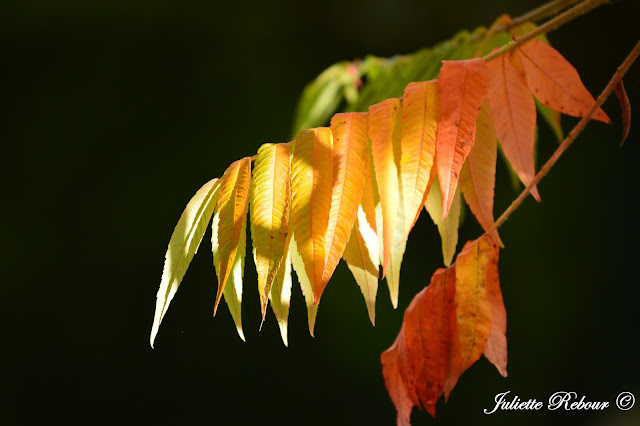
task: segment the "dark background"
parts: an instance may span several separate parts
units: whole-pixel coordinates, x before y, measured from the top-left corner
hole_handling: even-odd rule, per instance
[[[333,62],[375,54],[383,56],[410,52],[448,38],[461,29],[490,24],[500,13],[522,14],[542,1],[386,1],[256,2],[23,0],[4,2],[0,8],[2,136],[2,278],[0,288],[0,424],[248,424],[312,425],[395,424],[395,411],[384,387],[379,358],[398,333],[404,309],[442,261],[436,229],[424,214],[410,237],[402,271],[399,309],[392,310],[386,285],[379,286],[376,328],[370,325],[359,289],[343,263],[325,292],[313,339],[308,335],[303,297],[294,283],[288,349],[283,346],[271,311],[260,333],[255,268],[247,256],[243,313],[247,344],[239,340],[226,306],[211,319],[216,283],[210,253],[209,230],[161,327],[154,351],[147,344],[167,243],[181,211],[196,190],[238,158],[255,153],[261,142],[287,142],[296,100],[304,85]],[[615,125],[592,124],[539,186],[543,201],[539,206],[530,198],[500,230],[507,247],[500,259],[501,282],[508,314],[509,378],[503,379],[484,358],[465,373],[447,404],[438,404],[438,424],[639,424],[640,407],[622,413],[613,406],[603,413],[503,412],[485,417],[481,409],[493,407],[495,393],[504,392],[545,401],[555,391],[572,390],[590,400],[614,402],[620,392],[629,390],[640,396],[638,185],[640,153],[640,123],[636,120],[626,145],[619,150],[621,123],[618,103],[612,98],[604,105]],[[591,92],[597,95],[639,37],[637,2],[628,0],[603,7],[550,34],[551,43],[575,65]],[[498,163],[496,215],[516,196],[502,162]],[[640,63],[625,78],[632,105],[640,105]],[[557,145],[544,123],[540,127],[539,159],[547,159]],[[477,237],[481,230],[469,213],[461,230],[461,242]],[[436,424],[429,416],[414,409],[414,424]],[[567,131],[577,120],[562,118]]]

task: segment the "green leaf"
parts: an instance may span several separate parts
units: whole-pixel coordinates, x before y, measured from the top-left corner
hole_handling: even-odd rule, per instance
[[[171,301],[175,295],[192,259],[197,251],[212,215],[218,197],[219,181],[216,177],[201,187],[188,203],[179,220],[171,237],[166,255],[161,283],[157,295],[155,315],[150,338],[150,343],[152,348],[161,322],[168,308]]]

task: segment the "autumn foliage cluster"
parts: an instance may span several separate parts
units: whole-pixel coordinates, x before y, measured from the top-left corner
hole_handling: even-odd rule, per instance
[[[398,424],[408,424],[412,406],[423,407],[434,416],[436,400],[449,395],[461,374],[483,354],[506,376],[506,314],[500,290],[497,265],[501,241],[494,226],[493,201],[498,144],[519,179],[527,186],[535,176],[534,150],[536,126],[536,100],[554,111],[583,117],[595,102],[580,80],[577,72],[553,47],[534,38],[515,49],[488,61],[484,57],[443,62],[437,80],[409,83],[402,98],[390,98],[371,106],[367,112],[338,113],[331,118],[330,126],[300,131],[293,142],[261,145],[256,157],[246,157],[231,164],[222,177],[205,184],[189,203],[172,236],[159,291],[151,340],[152,345],[161,322],[212,217],[212,246],[218,285],[214,313],[223,295],[240,335],[244,339],[241,320],[242,280],[245,259],[247,215],[249,219],[263,321],[270,301],[286,345],[293,266],[306,299],[311,335],[320,298],[341,258],[345,261],[361,288],[372,323],[379,278],[387,278],[393,305],[397,305],[400,266],[408,237],[424,207],[438,226],[442,239],[445,268],[436,271],[427,287],[417,295],[405,313],[404,324],[393,346],[382,355],[384,381],[398,412]],[[452,264],[456,249],[458,218],[463,198],[487,234],[466,244]],[[609,123],[607,115],[600,109],[593,118]],[[541,198],[534,187],[532,196]]]

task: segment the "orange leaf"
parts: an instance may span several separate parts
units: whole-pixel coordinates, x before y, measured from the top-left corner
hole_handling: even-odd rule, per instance
[[[364,189],[368,166],[368,135],[367,128],[368,122],[366,113],[341,113],[335,115],[331,120],[331,129],[333,136],[333,178],[332,199],[326,238],[326,247],[327,257],[322,278],[323,289],[332,275],[341,257],[350,238]]]
[[[333,157],[332,152],[333,140],[331,130],[327,128],[316,128],[298,133],[295,144],[291,168],[291,192],[292,200],[290,221],[293,229],[297,247],[312,289],[314,298],[314,305],[317,305],[325,285],[323,274],[327,255],[326,242],[326,236],[332,199],[333,171]]]
[[[394,148],[399,147],[401,128],[398,118],[398,114],[400,110],[400,101],[396,98],[392,98],[369,107],[369,137],[371,141],[371,149],[376,181],[380,197],[382,212],[383,254],[383,277],[385,276],[391,254],[399,200],[397,167],[394,157]]]
[[[631,105],[622,80],[620,80],[614,89],[617,97],[620,103],[623,127],[623,133],[622,140],[620,146],[622,146],[626,140],[629,134],[631,122]]]
[[[498,248],[489,236],[483,236],[477,240],[467,243],[454,264],[445,269],[439,269],[433,274],[430,284],[414,298],[405,313],[402,327],[394,344],[382,354],[383,374],[388,391],[398,411],[398,424],[408,424],[412,406],[424,407],[434,418],[437,400],[443,395],[447,399],[462,373],[482,355],[486,348],[495,349],[500,372],[506,374],[506,339],[503,334],[506,327],[506,315],[500,312],[500,305],[504,309],[499,291],[497,264]],[[496,323],[492,325],[492,315],[496,316]],[[491,335],[491,346],[487,344]]]
[[[425,82],[411,83],[405,88],[402,104],[402,114],[401,121],[402,129],[400,170],[402,197],[404,204],[404,234],[406,238],[414,225],[426,200],[427,189],[433,177],[432,168],[434,161],[439,110],[438,81]]]
[[[291,157],[289,144],[264,144],[259,149],[254,166],[252,183],[250,207],[251,213],[251,232],[253,243],[253,250],[257,273],[262,316],[264,321],[270,291],[279,269],[286,255],[286,243],[288,235],[289,223],[290,193],[290,165]]]
[[[402,329],[392,347],[381,354],[381,360],[383,367],[383,375],[386,387],[397,411],[397,426],[410,426],[410,415],[414,404],[408,394],[403,380],[399,370],[399,357],[398,348],[403,346],[403,331]]]
[[[576,69],[556,50],[548,44],[536,39],[532,39],[519,47],[515,54],[522,65],[528,87],[542,103],[555,110],[572,116],[583,117],[596,101],[583,84]],[[610,119],[600,107],[592,118],[607,123],[611,123]]]
[[[535,102],[524,81],[524,77],[512,64],[504,54],[488,63],[490,71],[489,104],[496,133],[504,153],[518,176],[526,187],[535,177],[534,153],[536,122],[536,111]],[[541,201],[537,188],[533,187],[531,192],[536,200]]]
[[[496,165],[497,149],[496,137],[493,128],[487,102],[484,102],[476,123],[476,140],[461,170],[460,179],[460,187],[465,199],[471,210],[485,231],[489,230],[494,223],[493,209]],[[502,244],[496,229],[492,234],[497,243]]]
[[[214,317],[217,312],[217,308],[236,257],[238,246],[244,226],[248,204],[251,175],[251,160],[248,156],[232,163],[226,171],[220,181],[220,188],[216,211],[219,216],[218,233],[218,254],[219,258],[218,281],[218,287],[214,309]]]
[[[503,377],[507,377],[507,366],[506,311],[504,305],[499,281],[498,268],[498,260],[499,254],[498,250],[494,250],[487,266],[486,286],[488,298],[491,308],[491,329],[489,338],[484,355],[491,363],[495,365],[499,372]]]
[[[476,119],[488,90],[489,74],[487,65],[482,58],[476,58],[463,61],[444,61],[439,75],[440,120],[438,124],[436,148],[436,161],[442,197],[443,218],[447,216],[452,202],[461,168],[474,143],[476,130]]]
[[[451,341],[456,336],[451,319],[455,317],[455,268],[438,269],[432,277],[431,282],[412,302],[405,312],[404,321],[404,348],[406,355],[401,362],[401,369],[408,372],[407,377],[411,378],[408,387],[410,396],[414,391],[421,405],[435,417],[435,404],[443,392],[443,384],[449,370]]]
[[[448,381],[450,390],[461,374],[480,358],[486,348],[491,329],[491,308],[487,294],[486,284],[487,268],[489,261],[498,249],[490,237],[485,235],[477,240],[466,243],[456,260],[456,290],[455,297],[458,339],[459,343],[459,357],[453,360]],[[449,393],[446,385],[445,390],[445,396]]]

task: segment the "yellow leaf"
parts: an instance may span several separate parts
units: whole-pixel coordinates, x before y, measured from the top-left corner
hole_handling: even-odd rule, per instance
[[[442,209],[442,198],[440,192],[440,187],[437,181],[432,185],[425,204],[425,207],[433,221],[437,225],[441,240],[444,264],[449,267],[456,252],[456,248],[458,240],[458,234],[460,211],[460,195],[459,190],[456,190],[449,214],[443,220]]]
[[[333,273],[344,251],[351,234],[363,193],[368,162],[367,149],[368,151],[367,114],[363,113],[342,113],[336,115],[332,118],[330,128],[333,135],[333,177],[332,200],[326,238],[326,247],[327,257],[323,277],[322,287],[325,287]]]
[[[318,305],[314,303],[314,296],[311,282],[307,273],[304,261],[301,256],[296,242],[295,233],[294,231],[294,235],[291,239],[290,247],[291,263],[297,275],[300,286],[306,302],[308,317],[308,325],[310,334],[313,338],[316,318],[317,317]]]
[[[214,210],[218,195],[220,181],[216,178],[203,185],[192,198],[187,205],[178,222],[171,237],[165,258],[165,262],[160,286],[157,294],[156,309],[150,339],[152,348],[161,322],[180,284],[193,257],[197,251]]]
[[[271,288],[270,297],[271,305],[278,323],[282,339],[285,345],[288,346],[288,319],[290,304],[292,283],[291,274],[291,265],[290,244],[291,238],[288,238],[285,244],[286,255],[278,270],[278,272]]]
[[[402,116],[401,120],[402,130],[400,172],[405,213],[404,228],[404,234],[406,238],[417,220],[426,199],[428,187],[430,183],[434,161],[436,142],[437,125],[439,117],[439,98],[437,81],[410,83],[405,89],[402,104]]]
[[[248,156],[231,164],[221,179],[219,196],[216,208],[216,215],[219,215],[219,226],[217,236],[219,256],[219,260],[216,264],[218,272],[218,289],[214,309],[214,317],[227,281],[232,270],[235,266],[236,254],[238,250],[241,238],[246,238],[243,232],[246,225],[246,216],[248,204],[251,175],[251,161]]]
[[[364,297],[371,322],[375,326],[375,305],[379,274],[379,264],[378,241],[376,233],[371,227],[368,222],[364,211],[361,206],[358,210],[357,217],[351,233],[350,239],[343,254],[343,257],[357,282]]]
[[[237,247],[230,273],[223,291],[224,298],[231,314],[240,338],[245,342],[245,337],[242,329],[241,310],[244,263],[246,252],[246,222],[242,220],[241,230],[239,235]],[[221,276],[220,265],[219,227],[220,221],[220,212],[215,213],[212,223],[212,249],[215,267],[218,278]]]
[[[289,227],[290,191],[290,167],[291,157],[289,144],[265,144],[260,147],[255,161],[251,189],[251,200],[250,204],[251,216],[251,232],[253,243],[253,252],[257,273],[262,316],[264,320],[268,298],[282,262],[286,255],[285,244],[287,240]]]
[[[400,145],[401,127],[399,118],[400,108],[400,99],[392,98],[369,107],[369,137],[371,141],[371,149],[376,181],[380,197],[382,213],[382,245],[383,249],[382,254],[383,276],[386,275],[391,255],[395,229],[396,229],[397,211],[400,201],[397,165],[394,157],[398,156],[399,163],[399,155],[394,155],[394,150],[400,151]],[[404,231],[404,222],[402,226]]]
[[[317,128],[300,132],[297,136],[294,149],[291,170],[291,192],[292,200],[290,220],[296,241],[296,245],[304,266],[314,297],[314,305],[318,303],[324,287],[323,273],[327,256],[326,237],[332,200],[333,172],[333,163],[332,152],[333,140],[331,130],[327,128]]]

